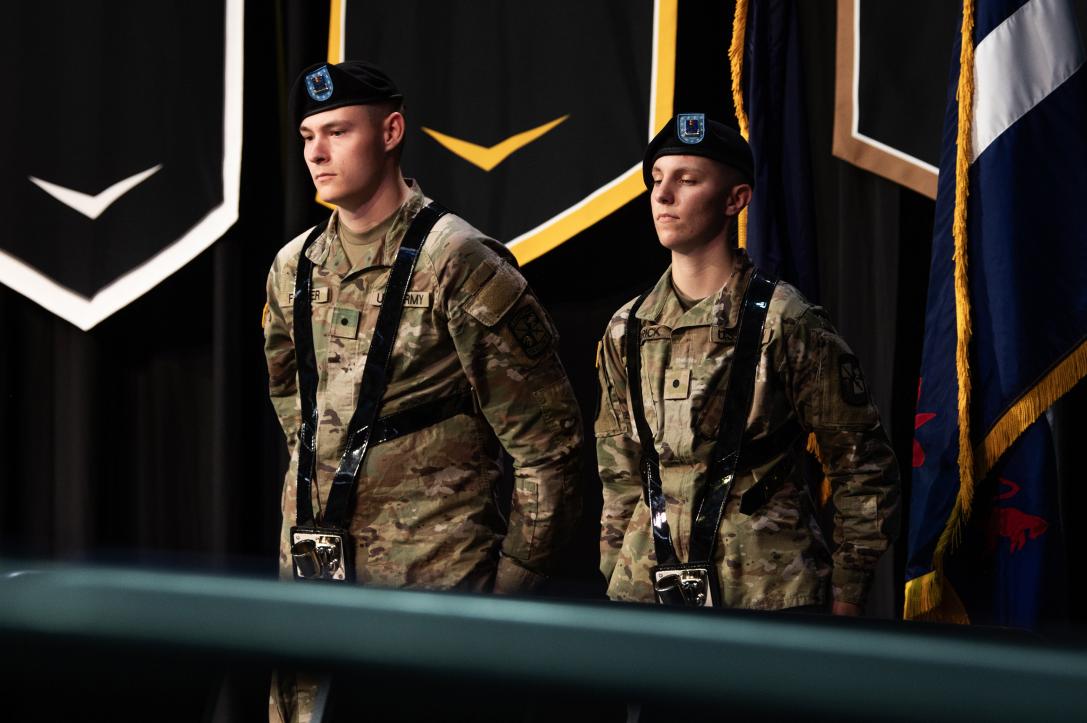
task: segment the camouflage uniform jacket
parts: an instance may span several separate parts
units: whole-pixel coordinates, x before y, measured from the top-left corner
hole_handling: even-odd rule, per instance
[[[479,412],[461,415],[371,448],[360,472],[351,531],[356,545],[356,576],[359,583],[396,587],[490,590],[497,572],[500,584],[515,591],[536,579],[529,571],[547,574],[557,546],[564,541],[579,510],[577,482],[583,436],[578,406],[555,349],[558,335],[506,249],[451,213],[437,223],[422,247],[393,351],[390,380],[380,412],[382,416],[473,389]],[[322,509],[345,444],[346,427],[356,406],[365,356],[380,307],[380,297],[408,224],[428,201],[415,184],[410,197],[399,210],[386,237],[351,267],[338,237],[336,213],[306,254],[314,263],[312,322],[318,373],[317,473],[313,499],[315,513]],[[270,396],[285,433],[291,457],[282,495],[281,576],[291,577],[288,533],[296,518],[297,435],[301,419],[293,338],[293,294],[298,257],[308,231],[288,243],[278,254],[267,279],[268,309],[264,325]],[[494,502],[493,487],[500,477],[499,442],[513,458],[515,481],[507,534]]]
[[[896,531],[899,490],[896,462],[854,358],[821,309],[808,303],[793,287],[779,282],[771,301],[763,334],[753,402],[744,440],[766,438],[791,423],[799,424],[795,442],[783,444],[754,468],[739,470],[719,528],[715,557],[725,607],[768,609],[825,604],[829,576],[835,600],[862,604],[874,569]],[[736,253],[736,272],[722,290],[685,311],[673,291],[669,268],[636,312],[641,322],[642,386],[646,418],[659,456],[669,524],[678,557],[687,560],[694,504],[706,474],[724,404],[722,380],[731,363],[741,302],[754,268],[745,252]],[[624,334],[632,301],[611,318],[597,356],[602,399],[595,424],[599,468],[604,490],[600,563],[613,600],[653,601],[649,569],[656,564],[648,508],[643,500],[639,442],[631,419]],[[835,510],[834,553],[828,552],[800,466],[806,433],[815,433],[832,486]],[[740,512],[742,496],[758,481],[767,477],[765,502],[747,515]]]

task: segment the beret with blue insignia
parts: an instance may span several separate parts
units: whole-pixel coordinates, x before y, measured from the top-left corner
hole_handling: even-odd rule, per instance
[[[752,152],[749,144],[738,131],[720,122],[707,118],[701,113],[678,114],[650,142],[645,153],[643,163],[643,178],[648,189],[653,187],[652,168],[655,161],[664,155],[694,155],[713,159],[738,171],[744,182],[754,187],[754,165]]]
[[[348,61],[338,64],[320,63],[305,69],[296,80],[290,92],[289,111],[296,127],[306,117],[320,112],[351,105],[361,105],[403,99],[403,95],[389,76],[374,64],[363,61]]]

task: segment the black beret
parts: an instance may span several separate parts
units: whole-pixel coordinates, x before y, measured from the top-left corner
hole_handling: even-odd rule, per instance
[[[643,177],[647,188],[653,188],[652,169],[654,163],[659,157],[667,155],[693,155],[706,157],[726,165],[738,171],[746,183],[754,186],[754,165],[752,152],[749,144],[738,131],[720,122],[706,118],[704,114],[691,113],[676,115],[650,142],[646,150],[643,162]]]
[[[320,63],[305,69],[296,80],[290,92],[289,105],[291,116],[296,126],[306,117],[324,111],[346,106],[367,104],[390,100],[402,100],[403,96],[390,77],[378,67],[365,61],[348,61],[338,64]]]

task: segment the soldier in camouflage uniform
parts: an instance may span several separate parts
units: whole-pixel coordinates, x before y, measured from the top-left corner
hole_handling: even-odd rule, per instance
[[[719,528],[713,563],[720,581],[722,606],[768,610],[804,608],[859,615],[875,567],[897,532],[899,493],[897,465],[855,358],[822,309],[811,304],[792,286],[779,282],[771,299],[761,342],[754,394],[741,449],[763,447],[761,458],[739,467]],[[678,128],[671,123],[650,144],[643,167],[659,239],[672,253],[672,262],[635,314],[641,321],[641,385],[646,417],[659,456],[667,519],[679,560],[687,560],[694,506],[702,489],[726,400],[721,383],[733,357],[740,306],[755,267],[745,252],[727,243],[731,224],[750,198],[754,176],[750,148],[737,132],[713,121],[704,121],[704,139],[677,141]],[[650,570],[656,563],[649,508],[644,501],[638,436],[632,418],[624,338],[633,301],[620,308],[609,322],[597,356],[601,398],[595,429],[599,468],[604,490],[600,563],[612,600],[655,601]],[[814,505],[801,471],[807,435],[814,433],[831,486],[834,509],[833,545],[829,550],[814,514]]]
[[[422,246],[395,341],[388,384],[379,413],[383,416],[468,392],[474,397],[474,409],[370,448],[358,476],[357,500],[349,530],[355,545],[355,579],[360,583],[392,587],[528,593],[544,580],[579,511],[578,475],[583,437],[578,405],[556,352],[557,333],[505,247],[451,213],[440,219]],[[361,374],[390,269],[409,224],[428,201],[418,184],[402,179],[398,154],[403,135],[401,97],[386,75],[370,64],[350,62],[303,72],[292,93],[292,111],[303,136],[306,161],[321,197],[338,206],[307,253],[313,264],[312,325],[318,377],[317,470],[312,494],[313,510],[323,509],[345,442],[345,430],[358,401]],[[295,523],[300,405],[294,344],[293,292],[305,232],[278,252],[268,277],[264,333],[271,399],[286,435],[291,460],[282,492],[281,577],[292,577],[289,530]],[[298,684],[296,707],[287,683],[278,702],[273,694],[272,717],[304,721],[314,686]],[[514,486],[508,525],[502,521],[492,493],[501,476],[500,445],[513,458]],[[306,78],[315,78],[318,91],[331,87],[331,97],[307,92]]]

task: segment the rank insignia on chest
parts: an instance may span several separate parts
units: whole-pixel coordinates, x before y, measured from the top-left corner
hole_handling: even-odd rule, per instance
[[[868,402],[868,392],[857,357],[851,354],[841,354],[839,358],[839,377],[842,399],[851,406],[865,406]]]
[[[664,391],[663,396],[665,400],[677,400],[688,399],[690,388],[691,369],[669,369],[665,371],[664,384]]]
[[[334,311],[332,316],[331,331],[332,336],[340,338],[348,338],[352,339],[356,337],[358,329],[360,317],[360,313],[356,310],[337,307]]]
[[[735,342],[735,329],[728,327],[723,324],[713,324],[710,329],[710,335],[711,341],[719,343],[728,343]]]
[[[535,309],[530,306],[526,306],[513,314],[509,322],[510,331],[524,351],[531,358],[536,358],[543,354],[550,346],[552,339],[552,335],[550,331],[540,318]]]

